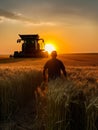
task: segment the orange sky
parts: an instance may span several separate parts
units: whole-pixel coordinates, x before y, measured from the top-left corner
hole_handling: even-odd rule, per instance
[[[88,24],[80,25],[70,25],[66,26],[60,25],[49,25],[43,26],[45,25],[40,26],[24,25],[26,24],[22,25],[21,23],[12,23],[8,22],[10,23],[4,23],[4,26],[2,31],[0,34],[0,53],[3,54],[7,54],[12,53],[16,50],[20,50],[21,48],[21,43],[19,44],[16,42],[19,37],[18,34],[29,34],[38,33],[42,39],[43,37],[45,41],[46,44],[48,42],[54,44],[54,45],[59,53],[63,53],[86,52],[97,52],[98,50],[98,43],[97,45],[98,40],[96,34],[97,33],[96,30],[95,26],[91,24],[87,25]]]
[[[36,6],[34,6],[35,7],[30,10],[26,10],[30,7],[31,7],[30,2],[29,0],[28,3],[29,6],[26,6],[27,3],[21,4],[19,5],[15,3],[17,5],[17,9],[16,7],[12,1],[13,0],[9,0],[12,5],[13,3],[13,5],[10,9],[10,4],[7,6],[7,0],[5,0],[6,2],[1,4],[3,8],[2,10],[0,6],[0,54],[12,54],[15,52],[13,51],[21,50],[21,43],[19,44],[16,42],[19,37],[18,34],[35,34],[39,33],[40,37],[44,39],[46,43],[49,42],[53,44],[56,48],[59,54],[60,53],[77,53],[94,52],[98,52],[98,36],[97,38],[98,30],[97,18],[96,20],[93,16],[93,12],[95,14],[92,10],[92,16],[90,10],[96,7],[95,4],[98,4],[98,3],[95,3],[93,8],[91,8],[92,6],[91,5],[87,3],[83,0],[84,4],[83,7],[78,3],[77,2],[77,7],[75,7],[75,3],[71,4],[66,0],[65,1],[61,0],[61,3],[57,2],[58,5],[59,5],[60,3],[62,8],[63,4],[68,4],[68,5],[61,13],[60,7],[61,6],[57,6],[59,10],[56,10],[55,5],[51,0],[51,3],[47,3],[43,0],[43,5],[39,6],[41,2],[38,0],[36,1],[40,3],[39,4],[34,0]],[[88,8],[87,9],[85,4],[87,4]],[[72,0],[69,1],[72,2]],[[32,3],[32,5],[33,8],[33,4]],[[6,4],[6,9],[5,7]],[[46,10],[47,12],[44,11]]]

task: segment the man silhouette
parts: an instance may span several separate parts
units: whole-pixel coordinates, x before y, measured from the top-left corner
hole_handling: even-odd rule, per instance
[[[56,58],[57,56],[57,52],[56,51],[52,51],[51,56],[52,58],[46,62],[44,66],[43,73],[44,81],[46,81],[47,80],[46,75],[46,70],[48,70],[48,80],[51,81],[49,80],[54,80],[59,77],[61,77],[61,70],[66,78],[66,72],[65,67],[61,60],[60,60]]]

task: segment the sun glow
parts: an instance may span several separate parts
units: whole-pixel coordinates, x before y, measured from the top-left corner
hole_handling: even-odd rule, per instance
[[[45,50],[48,51],[49,55],[53,50],[56,50],[54,46],[51,44],[46,44],[45,46]]]

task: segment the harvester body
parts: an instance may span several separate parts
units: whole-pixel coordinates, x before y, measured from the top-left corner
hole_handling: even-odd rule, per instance
[[[19,57],[20,58],[35,57],[33,58],[42,57],[48,57],[48,53],[49,52],[45,51],[44,47],[45,49],[45,44],[43,39],[39,38],[39,35],[37,34],[24,35],[20,35],[19,33],[20,39],[17,40],[17,44],[18,43],[22,42],[22,51],[19,52],[17,51],[14,52],[14,57],[17,58]]]

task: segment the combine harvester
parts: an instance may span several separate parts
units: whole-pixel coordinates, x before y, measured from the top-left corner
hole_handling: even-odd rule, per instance
[[[39,35],[37,34],[24,35],[20,35],[19,33],[19,35],[21,39],[18,39],[17,42],[18,43],[22,42],[22,51],[15,51],[13,56],[11,57],[18,58],[37,58],[44,57],[48,57],[48,53],[45,49],[45,44],[43,39],[39,38]]]

